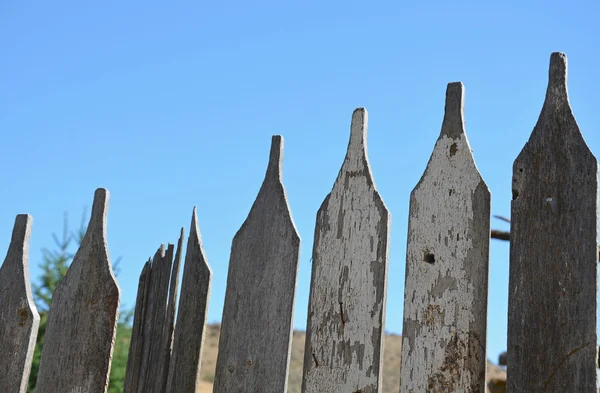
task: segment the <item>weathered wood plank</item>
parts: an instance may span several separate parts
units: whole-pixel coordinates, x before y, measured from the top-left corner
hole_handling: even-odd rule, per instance
[[[95,194],[92,212],[87,231],[68,271],[54,292],[52,304],[49,313],[37,383],[37,393],[106,393],[116,329],[120,292],[110,264],[106,236],[106,219],[109,196],[108,190],[98,189]]]
[[[28,261],[32,219],[30,215],[20,214],[16,218],[11,241],[6,257],[0,271],[0,392],[15,393],[26,393],[31,368],[31,364],[38,331],[40,318],[33,300],[30,281]]]
[[[169,393],[166,389],[167,385],[171,357],[174,338],[174,327],[177,296],[179,281],[179,273],[184,235],[184,231],[181,227],[180,236],[178,241],[175,259],[171,262],[169,290],[166,307],[165,321],[164,323],[159,352],[161,356],[159,360],[160,364],[157,371],[157,379],[155,383],[155,393]],[[173,260],[172,253],[172,247],[169,247],[170,256],[167,257]]]
[[[205,325],[210,294],[212,272],[207,262],[202,244],[197,217],[196,208],[194,208],[192,217],[183,273],[180,297],[169,369],[166,392],[171,393],[195,393],[197,384],[200,378],[200,368]]]
[[[348,392],[372,393],[381,391],[382,365],[383,355],[382,351],[386,300],[390,215],[374,183],[367,154],[367,110],[360,108],[353,112],[350,139],[346,156],[331,193],[326,197],[318,212],[312,258],[312,272],[305,351],[302,392],[307,393]]]
[[[169,244],[165,253],[164,243],[156,252],[152,260],[145,265],[140,278],[128,363],[124,389],[124,393],[165,393],[172,347],[174,319],[179,268],[181,257],[181,248],[183,240],[183,230],[182,228],[176,256],[173,264],[173,245]]]
[[[124,385],[124,393],[134,393],[138,391],[140,379],[140,374],[142,359],[142,354],[144,343],[144,338],[143,331],[145,319],[148,292],[149,288],[151,271],[151,259],[144,266],[140,275],[138,287],[132,332]]]
[[[561,53],[553,53],[550,60],[549,81],[544,104],[539,119],[528,141],[513,165],[513,197],[511,214],[507,380],[509,393],[530,392],[597,392],[597,243],[597,176],[598,172],[597,161],[583,139],[570,107],[567,88],[567,57]]]
[[[163,380],[164,371],[168,369],[168,363],[170,352],[169,348],[164,348],[165,340],[164,336],[167,320],[167,306],[169,302],[168,297],[173,258],[174,246],[169,244],[165,253],[164,246],[161,247],[160,254],[157,254],[153,263],[153,277],[157,279],[152,283],[157,283],[154,288],[155,296],[153,305],[152,326],[151,336],[149,337],[150,351],[148,360],[149,362],[147,370],[145,393],[163,393],[165,388],[166,380]]]
[[[233,239],[229,267],[214,387],[214,393],[255,392],[286,392],[292,333],[293,314],[299,255],[300,239],[292,218],[282,180],[283,137],[273,135],[268,167],[260,190],[247,218]]]
[[[490,230],[490,193],[477,169],[465,131],[463,112],[464,102],[464,89],[461,82],[447,84],[445,112],[442,128],[423,176],[411,193],[410,204],[404,303],[404,314],[401,376],[401,393],[441,393],[456,392],[485,393],[487,303]]]

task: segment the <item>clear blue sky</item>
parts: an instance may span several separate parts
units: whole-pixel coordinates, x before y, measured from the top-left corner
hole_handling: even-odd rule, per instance
[[[95,188],[104,186],[111,192],[107,238],[112,258],[122,257],[121,270],[122,304],[133,307],[140,268],[162,242],[176,242],[181,225],[188,231],[193,206],[197,206],[204,246],[214,274],[209,322],[221,320],[231,239],[245,219],[265,174],[271,135],[281,133],[285,137],[284,181],[302,245],[294,326],[305,329],[313,232],[318,207],[333,185],[346,151],[352,110],[362,105],[369,110],[369,155],[376,183],[392,215],[391,245],[386,330],[401,333],[405,256],[409,194],[422,174],[441,127],[446,83],[461,80],[466,87],[466,127],[477,164],[491,191],[493,214],[510,215],[512,163],[534,127],[544,99],[550,53],[563,50],[569,58],[569,91],[575,116],[592,151],[599,155],[600,98],[598,2],[508,1],[498,2],[351,2],[174,2],[168,5],[145,1],[114,2],[3,2],[0,6],[0,148],[0,250],[8,246],[15,214],[28,213],[34,216],[30,261],[32,276],[37,277],[42,247],[52,247],[52,232],[61,232],[63,213],[67,210],[75,227],[85,206],[90,209]],[[492,240],[490,270],[488,357],[495,361],[506,344],[508,269],[508,244]],[[493,228],[506,229],[507,225],[493,218]]]

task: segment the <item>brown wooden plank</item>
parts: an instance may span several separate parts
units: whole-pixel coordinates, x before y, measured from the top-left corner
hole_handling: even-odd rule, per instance
[[[140,380],[140,373],[144,340],[143,331],[147,301],[148,291],[150,281],[151,267],[151,259],[144,266],[140,275],[133,322],[131,339],[123,391],[126,393],[137,393]]]
[[[106,393],[115,336],[120,293],[109,259],[106,236],[106,219],[109,197],[108,190],[98,189],[95,194],[91,218],[84,238],[65,277],[60,282],[53,295],[53,301],[49,313],[37,383],[37,393]]]
[[[411,193],[410,204],[404,303],[404,316],[401,375],[401,393],[443,393],[454,392],[485,393],[487,307],[490,228],[490,194],[476,166],[465,131],[464,120],[464,88],[461,82],[447,84],[445,112],[442,128],[423,176]]]
[[[509,393],[552,392],[597,392],[597,260],[597,176],[598,172],[597,161],[583,139],[570,107],[567,88],[567,57],[562,53],[553,53],[550,60],[549,81],[544,104],[537,123],[528,141],[513,165],[513,196],[511,217],[507,377]]]
[[[200,366],[206,319],[211,285],[212,271],[207,263],[201,240],[196,211],[194,207],[186,252],[177,319],[174,336],[173,347],[170,362],[166,392],[173,393],[195,393],[197,384],[200,378]]]
[[[293,313],[299,255],[300,240],[291,215],[282,179],[283,137],[273,135],[268,167],[260,190],[247,218],[234,237],[232,245],[214,385],[214,393],[253,392],[286,392],[292,333]]]
[[[0,392],[15,393],[26,393],[31,368],[31,364],[38,331],[40,318],[33,300],[30,279],[28,261],[32,219],[31,215],[21,214],[16,217],[10,245],[5,259],[0,270]]]
[[[302,392],[306,393],[339,392],[352,392],[372,393],[381,391],[382,366],[383,354],[382,350],[385,316],[390,215],[375,185],[371,171],[366,148],[367,126],[367,111],[359,107],[352,115],[351,133],[346,156],[331,193],[326,197],[318,212],[312,258],[312,272],[305,351]]]

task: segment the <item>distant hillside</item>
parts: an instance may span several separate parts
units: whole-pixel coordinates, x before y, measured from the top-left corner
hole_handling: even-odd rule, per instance
[[[386,335],[384,343],[383,393],[399,393],[400,371],[401,336],[395,335]],[[218,344],[220,329],[220,325],[208,325],[205,339],[204,350],[202,359],[201,374],[202,381],[199,387],[199,393],[212,393],[212,383],[214,378],[218,348]],[[303,357],[305,338],[305,333],[301,331],[295,331],[293,337],[290,371],[288,386],[288,393],[300,393],[302,378]],[[504,370],[488,362],[488,388],[487,393],[506,393],[505,384],[506,374]]]

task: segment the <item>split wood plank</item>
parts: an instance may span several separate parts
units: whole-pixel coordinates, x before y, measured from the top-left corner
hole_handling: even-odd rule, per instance
[[[570,107],[567,86],[567,57],[562,53],[552,53],[550,61],[549,80],[544,104],[537,123],[528,141],[513,164],[513,196],[511,213],[507,379],[509,393],[549,392],[597,392],[597,361],[598,357],[597,330],[597,224],[598,170],[597,161],[584,141]]]
[[[262,186],[247,218],[233,239],[229,267],[214,387],[214,393],[255,392],[286,392],[293,324],[293,314],[299,257],[300,238],[292,218],[282,180],[283,137],[273,135],[268,167]]]
[[[110,263],[106,237],[106,220],[109,197],[108,190],[98,189],[95,193],[92,212],[87,231],[68,271],[54,292],[52,304],[49,313],[36,389],[40,393],[105,393],[107,389],[112,355],[116,331],[120,292]]]
[[[140,275],[138,286],[132,331],[124,384],[124,393],[134,393],[139,391],[139,384],[142,382],[140,376],[144,338],[143,332],[146,310],[148,292],[150,283],[151,267],[151,260],[148,260],[145,264]]]
[[[183,241],[183,229],[182,229],[174,262],[173,259],[174,246],[170,243],[165,251],[164,243],[156,252],[152,260],[145,265],[141,275],[138,290],[138,296],[134,318],[128,363],[124,388],[125,393],[165,393],[171,354],[174,318],[179,268],[181,257],[181,248]]]
[[[312,260],[312,273],[304,361],[302,393],[351,392],[373,393],[381,391],[383,350],[389,242],[390,215],[374,183],[367,154],[367,111],[360,107],[352,114],[351,133],[347,153],[331,193],[326,197],[317,214]]]
[[[2,354],[0,358],[0,392],[25,393],[27,389],[40,318],[33,300],[28,262],[29,252],[29,242],[31,233],[32,219],[31,215],[21,214],[16,217],[9,248],[5,259],[0,270],[0,347]]]
[[[447,86],[444,118],[442,128],[423,176],[411,193],[410,202],[404,301],[404,315],[401,376],[401,393],[438,393],[458,392],[485,393],[487,304],[490,230],[490,193],[476,166],[467,137],[464,124],[464,88],[460,81]]]
[[[176,325],[174,331],[173,347],[170,361],[166,392],[171,393],[195,393],[197,384],[200,380],[200,367],[206,320],[211,286],[212,272],[207,262],[201,239],[196,210],[194,206],[187,246]]]

